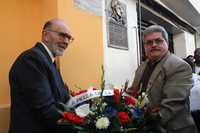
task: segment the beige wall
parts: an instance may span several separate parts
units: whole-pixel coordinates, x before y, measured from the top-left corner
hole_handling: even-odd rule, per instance
[[[77,85],[84,88],[87,88],[92,85],[93,86],[100,86],[101,66],[103,63],[103,56],[102,23],[102,18],[98,16],[93,15],[90,13],[82,11],[82,10],[75,7],[73,1],[65,0],[59,0],[58,6],[59,12],[58,11],[58,16],[65,19],[71,27],[73,35],[75,39],[73,43],[69,46],[65,53],[65,54],[61,59],[61,71],[63,75],[64,80],[65,80],[71,89],[77,89],[73,86]]]
[[[38,39],[39,39],[39,35],[40,21],[38,21],[41,17],[39,16],[41,8],[36,0],[21,0],[20,2],[17,0],[9,0],[7,1],[1,1],[0,8],[1,9],[0,16],[0,23],[1,21],[0,30],[1,41],[0,50],[1,63],[0,72],[0,104],[5,103],[9,103],[9,93],[8,74],[9,70],[13,62],[19,54],[20,53],[24,50],[32,46],[34,42]]]
[[[74,89],[74,85],[76,84],[82,87],[88,87],[92,85],[98,86],[100,81],[100,67],[103,62],[102,30],[102,18],[83,11],[75,7],[74,6],[73,0],[20,0],[20,2],[17,0],[9,0],[7,1],[2,1],[0,5],[1,10],[0,15],[1,27],[0,34],[1,38],[0,53],[1,60],[0,75],[0,104],[10,103],[9,88],[8,77],[8,73],[11,66],[14,61],[21,52],[33,46],[36,41],[40,40],[41,33],[41,29],[45,21],[51,18],[56,18],[54,17],[63,18],[69,24],[73,33],[75,40],[69,47],[66,51],[65,55],[60,59],[61,67],[61,71],[63,75],[64,80],[67,82],[71,89]]]
[[[174,35],[173,39],[174,37],[174,51],[176,55],[182,58],[184,58],[188,56],[189,55],[193,55],[193,53],[195,49],[195,39],[194,35],[185,31],[182,31],[184,32]]]
[[[1,1],[0,8],[1,9],[0,16],[1,25],[0,26],[0,34],[1,38],[0,53],[1,60],[0,73],[0,133],[5,133],[8,131],[10,106],[9,108],[10,99],[9,88],[8,76],[9,70],[12,64],[19,54],[23,51],[33,46],[35,42],[40,40],[41,32],[42,27],[45,21],[54,18],[63,18],[70,26],[72,30],[75,40],[69,47],[65,53],[64,57],[60,58],[61,67],[61,71],[64,79],[68,84],[71,89],[74,89],[74,83],[84,88],[90,85],[95,85],[95,86],[100,84],[100,67],[103,63],[102,28],[102,22],[101,18],[82,11],[75,7],[74,6],[73,0],[19,0],[9,0],[7,1]]]

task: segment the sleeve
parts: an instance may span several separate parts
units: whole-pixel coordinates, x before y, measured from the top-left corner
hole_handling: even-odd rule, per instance
[[[61,118],[62,116],[58,111],[56,107],[56,103],[54,97],[52,93],[48,75],[48,72],[46,68],[44,63],[38,59],[29,57],[21,61],[19,67],[17,67],[17,81],[19,82],[20,86],[18,91],[20,94],[22,98],[27,105],[27,108],[30,108],[36,115],[36,116],[47,124],[55,124],[57,120]]]
[[[164,95],[163,94],[163,99],[161,102],[161,113],[160,111],[162,117],[163,123],[167,123],[169,120],[174,118],[178,114],[186,108],[188,108],[188,112],[189,110],[189,98],[190,90],[192,87],[193,82],[192,79],[192,72],[190,66],[186,64],[182,63],[178,65],[176,65],[172,64],[171,66],[169,71],[166,70],[166,81],[163,87],[163,91]],[[175,68],[172,67],[175,66]]]

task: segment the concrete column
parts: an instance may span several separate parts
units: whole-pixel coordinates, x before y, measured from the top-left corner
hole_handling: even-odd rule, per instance
[[[194,35],[184,31],[184,32],[174,35],[174,51],[176,55],[182,58],[184,58],[188,56],[189,55],[193,55],[193,53],[195,49],[195,40]]]

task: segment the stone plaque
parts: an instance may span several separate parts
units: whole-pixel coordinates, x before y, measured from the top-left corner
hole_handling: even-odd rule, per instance
[[[114,22],[115,21],[110,20],[112,21],[109,21],[109,44],[108,46],[116,48],[124,49],[128,49],[127,34],[127,29],[126,27]]]
[[[127,18],[126,9],[126,5],[122,3],[117,0],[108,0],[106,4],[106,17],[107,25],[108,43],[108,47],[118,48],[121,49],[128,50],[128,45],[127,28]]]

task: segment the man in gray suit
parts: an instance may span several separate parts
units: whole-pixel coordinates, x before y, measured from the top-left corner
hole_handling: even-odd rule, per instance
[[[160,107],[160,111],[161,119],[163,125],[166,129],[168,133],[197,133],[195,125],[190,113],[189,108],[189,100],[190,90],[192,86],[192,71],[189,65],[180,58],[172,54],[168,50],[168,35],[165,29],[161,26],[157,25],[154,25],[147,28],[144,32],[144,37],[143,35],[144,43],[144,47],[147,60],[142,63],[138,68],[135,74],[135,78],[132,87],[127,90],[131,93],[134,87],[139,93],[146,92],[151,105]]]

